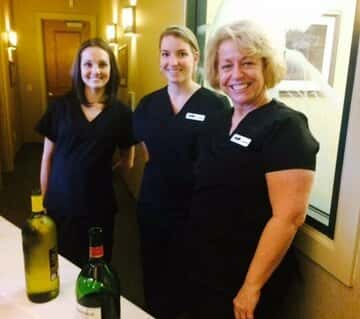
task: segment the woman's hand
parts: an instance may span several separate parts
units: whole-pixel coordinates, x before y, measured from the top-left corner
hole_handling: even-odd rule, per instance
[[[259,300],[260,296],[260,290],[255,287],[248,285],[244,284],[241,288],[236,296],[233,300],[234,309],[234,313],[235,319],[256,319],[254,316],[254,312]]]

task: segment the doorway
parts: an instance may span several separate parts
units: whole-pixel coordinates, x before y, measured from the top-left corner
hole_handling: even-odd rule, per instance
[[[44,56],[44,58],[46,80],[47,104],[49,104],[59,97],[63,95],[71,89],[71,68],[76,53],[81,43],[90,37],[90,23],[87,21],[76,21],[56,20],[44,19],[42,22]]]

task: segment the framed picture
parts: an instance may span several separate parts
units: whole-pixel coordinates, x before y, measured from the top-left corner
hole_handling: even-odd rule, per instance
[[[127,87],[128,85],[128,45],[126,44],[122,44],[118,49],[118,63],[119,67],[120,83],[120,87]]]
[[[336,54],[338,38],[338,34],[339,14],[326,14],[321,17],[315,22],[308,27],[305,31],[293,29],[288,30],[285,35],[286,48],[284,53],[287,65],[287,77],[280,83],[278,87],[280,91],[316,91],[320,90],[319,80],[324,81],[330,85],[333,85],[334,74],[334,70],[336,62]]]

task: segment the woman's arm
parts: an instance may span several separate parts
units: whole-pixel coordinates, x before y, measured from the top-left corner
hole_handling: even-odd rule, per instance
[[[253,319],[255,309],[260,297],[261,290],[286,253],[298,229],[303,224],[306,215],[309,198],[314,176],[314,172],[310,170],[300,169],[293,169],[281,171],[271,172],[266,174],[266,178],[273,215],[266,224],[261,236],[254,256],[249,267],[244,283],[234,300],[234,311],[236,319]]]
[[[52,160],[55,148],[55,143],[45,137],[44,140],[44,144],[42,158],[41,163],[40,176],[40,180],[41,192],[43,196],[44,198],[47,190],[48,182],[48,181],[52,165]]]

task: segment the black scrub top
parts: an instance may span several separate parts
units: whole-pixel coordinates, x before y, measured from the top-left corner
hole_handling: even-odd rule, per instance
[[[40,120],[35,130],[55,143],[55,147],[44,205],[51,214],[59,216],[81,216],[97,214],[112,214],[117,210],[112,180],[112,157],[116,147],[126,148],[134,144],[134,139],[132,131],[132,113],[130,109],[119,102],[113,105],[107,105],[96,118],[89,122],[86,118],[77,99],[68,94],[54,102]]]
[[[268,172],[290,169],[305,169],[314,170],[319,145],[309,131],[306,117],[301,113],[291,109],[275,100],[247,114],[230,136],[229,131],[231,126],[232,110],[218,124],[216,132],[211,140],[204,140],[201,144],[200,154],[196,174],[196,183],[193,201],[190,213],[190,225],[186,233],[186,239],[188,243],[190,278],[195,281],[218,290],[229,291],[233,294],[237,293],[243,282],[263,229],[272,214],[265,176]],[[292,264],[286,257],[280,269]]]
[[[194,177],[194,162],[197,157],[198,140],[201,135],[204,139],[211,131],[211,126],[217,119],[222,117],[221,113],[229,106],[226,99],[203,87],[197,90],[178,113],[174,114],[167,88],[167,86],[144,97],[140,102],[134,113],[134,133],[137,140],[145,142],[149,155],[149,160],[146,164],[143,177],[139,200],[140,204],[149,205],[154,208],[159,208],[159,215],[162,208],[174,211],[185,212],[188,208],[193,189]]]

